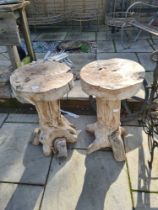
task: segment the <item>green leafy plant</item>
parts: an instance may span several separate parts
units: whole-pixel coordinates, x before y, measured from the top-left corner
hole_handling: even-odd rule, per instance
[[[80,48],[81,52],[85,52],[86,53],[90,52],[90,45],[88,43],[84,43],[80,45]]]

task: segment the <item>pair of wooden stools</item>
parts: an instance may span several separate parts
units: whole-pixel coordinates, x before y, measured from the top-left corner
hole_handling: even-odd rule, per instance
[[[61,156],[66,156],[67,154],[66,142],[71,143],[76,143],[78,134],[76,130],[72,124],[61,114],[60,107],[60,98],[64,96],[73,86],[73,75],[70,71],[70,68],[63,63],[46,61],[37,61],[37,62],[27,65],[16,70],[14,72],[11,76],[10,80],[13,92],[18,100],[22,101],[24,99],[34,105],[35,105],[39,118],[40,127],[35,130],[33,144],[37,145],[42,142],[43,146],[43,151],[45,155],[50,155],[52,152],[57,153]],[[112,148],[114,156],[117,161],[125,160],[125,155],[122,137],[124,132],[120,125],[120,120],[121,100],[133,96],[139,89],[144,77],[144,68],[136,62],[124,59],[110,59],[108,60],[100,60],[90,63],[82,68],[80,75],[82,88],[87,94],[96,96],[97,112],[97,122],[87,125],[87,131],[91,132],[95,134],[95,140],[88,148],[88,154],[103,148]]]

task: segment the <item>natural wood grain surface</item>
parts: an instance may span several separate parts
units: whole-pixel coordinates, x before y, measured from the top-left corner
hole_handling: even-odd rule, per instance
[[[143,80],[144,74],[144,68],[139,64],[133,61],[125,59],[119,59],[115,58],[113,59],[105,60],[101,60],[95,61],[83,67],[80,74],[82,85],[83,90],[88,94],[90,95],[94,95],[100,97],[104,97],[112,100],[128,98],[133,95],[137,92]]]
[[[19,10],[19,11],[21,18],[21,25],[25,41],[27,50],[29,55],[30,56],[32,61],[36,60],[36,58],[33,48],[31,39],[30,34],[30,29],[29,29],[27,17],[25,7],[23,7],[23,8]]]
[[[38,114],[40,127],[34,130],[34,137],[33,144],[37,145],[42,142],[43,146],[43,151],[46,156],[50,155],[52,153],[58,153],[59,157],[67,157],[67,151],[66,142],[73,143],[77,142],[77,132],[73,126],[65,117],[61,115],[60,107],[60,103],[59,99],[72,88],[73,74],[69,72],[70,68],[66,64],[53,61],[46,61],[40,60],[38,61],[19,68],[11,75],[10,80],[12,87],[14,93],[17,99],[21,101],[25,100],[35,105]],[[65,139],[59,139],[63,137]]]
[[[10,80],[13,90],[20,95],[27,95],[27,97],[32,97],[32,96],[38,100],[46,100],[50,101],[52,99],[58,99],[64,95],[67,91],[71,89],[72,85],[73,75],[69,72],[70,68],[66,65],[62,63],[56,62],[51,62],[37,61],[39,62],[32,63],[22,67],[15,70],[13,74],[11,75]]]
[[[31,3],[28,1],[23,1],[25,2],[14,4],[8,4],[0,5],[0,12],[11,12],[22,8],[25,7]]]
[[[125,160],[125,153],[123,144],[123,140],[125,132],[120,125],[120,119],[121,99],[125,99],[130,97],[134,95],[138,90],[143,80],[144,72],[144,68],[139,64],[133,61],[125,59],[111,59],[107,60],[99,60],[91,63],[83,67],[80,74],[81,76],[81,82],[82,88],[87,94],[96,96],[97,112],[97,122],[86,126],[88,131],[95,134],[95,139],[93,143],[89,145],[88,149],[88,153],[91,153],[97,150],[109,147],[111,147],[113,151],[114,156],[117,161],[121,161]]]
[[[114,155],[114,156],[117,161],[121,161],[125,160],[125,155],[123,143],[122,138],[124,136],[124,132],[122,128],[120,126],[120,114],[121,102],[117,100],[116,101],[112,101],[104,100],[104,98],[96,98],[97,106],[97,122],[87,125],[87,131],[91,132],[91,133],[95,134],[95,139],[93,143],[89,145],[88,150],[89,154],[97,150],[105,148],[112,148]]]
[[[5,46],[12,45],[19,45],[20,43],[20,37],[18,29],[16,22],[16,16],[12,13],[1,13],[0,11],[0,45],[4,46],[7,45]]]
[[[35,128],[34,135],[35,133],[33,143],[34,145],[38,145],[40,143],[44,144],[43,145],[43,151],[46,156],[49,156],[52,152],[55,153],[59,153],[58,156],[62,157],[60,156],[66,157],[67,153],[66,142],[71,143],[75,143],[77,140],[77,133],[73,125],[62,115],[61,116],[60,107],[60,102],[58,99],[57,101],[45,102],[46,101],[35,102],[35,105],[38,113],[40,125],[40,127],[36,129]],[[63,139],[60,138],[65,138]]]

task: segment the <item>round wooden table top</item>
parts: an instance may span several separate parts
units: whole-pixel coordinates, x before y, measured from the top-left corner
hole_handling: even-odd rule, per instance
[[[125,59],[113,58],[115,59],[104,60],[100,60],[92,62],[88,64],[83,67],[80,73],[81,82],[83,90],[90,95],[94,95],[100,97],[106,97],[113,100],[113,99],[117,98],[119,99],[128,98],[137,92],[144,78],[144,74],[145,70],[144,69],[141,65],[136,62],[129,60]]]
[[[55,61],[45,61],[45,62],[40,60],[40,61],[26,65],[15,70],[12,74],[10,78],[10,82],[14,92],[17,92],[21,94],[29,96],[30,95],[38,95],[42,94],[41,98],[45,94],[50,93],[54,95],[58,93],[60,98],[61,94],[65,94],[65,93],[64,89],[68,89],[69,83],[71,83],[73,79],[73,75],[70,71],[70,69],[66,64],[57,62]],[[63,91],[63,93],[59,94],[59,90]],[[51,94],[50,97],[51,99]]]
[[[24,92],[34,92],[38,93],[42,92],[46,92],[52,89],[57,89],[65,85],[72,80],[73,76],[72,73],[69,72],[70,68],[66,65],[62,63],[49,61],[45,62],[41,61],[38,61],[38,62],[26,65],[15,70],[11,76],[10,79],[11,84],[14,89]]]

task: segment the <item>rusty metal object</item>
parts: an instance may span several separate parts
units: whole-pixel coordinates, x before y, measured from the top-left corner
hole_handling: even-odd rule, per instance
[[[158,149],[158,140],[156,137],[157,134],[158,136],[158,51],[154,51],[152,55],[152,60],[156,62],[156,66],[153,75],[153,83],[150,88],[150,93],[147,104],[142,117],[142,122],[144,130],[147,133],[148,137],[149,149],[151,157],[152,158],[148,161],[150,169],[152,169],[152,165],[154,157],[154,152],[157,147]]]

